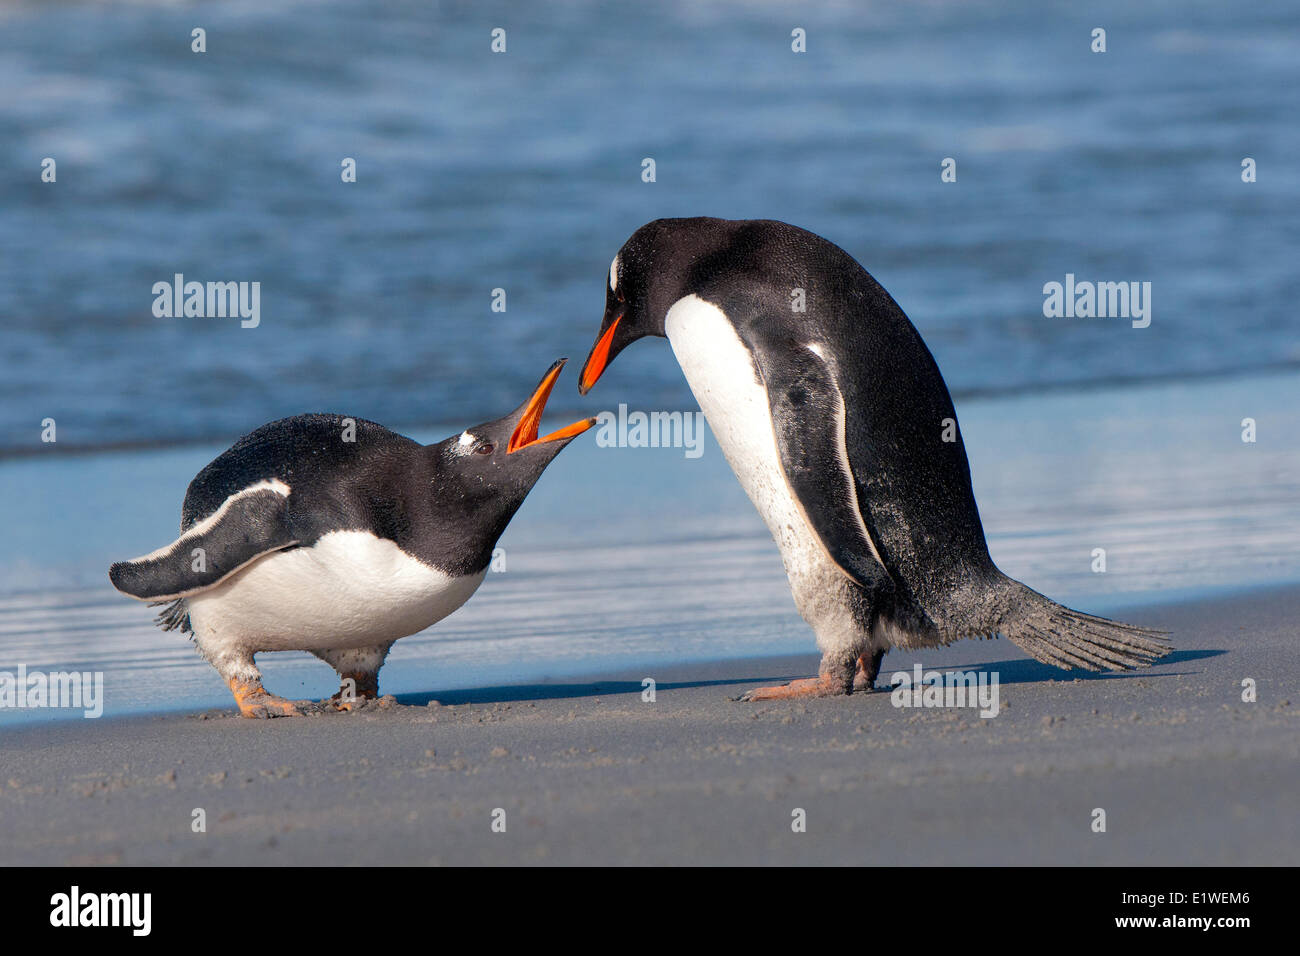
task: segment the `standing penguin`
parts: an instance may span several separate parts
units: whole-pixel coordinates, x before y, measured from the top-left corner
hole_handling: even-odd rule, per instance
[[[545,405],[565,360],[552,366],[530,399],[514,412],[427,447],[368,421],[333,415],[301,415],[270,423],[250,433],[200,471],[189,486],[183,503],[180,538],[159,551],[111,566],[110,579],[118,590],[139,600],[170,604],[158,617],[161,627],[192,632],[199,650],[227,682],[244,717],[273,717],[301,713],[295,703],[266,692],[253,657],[259,651],[308,650],[336,668],[343,682],[333,701],[345,710],[356,697],[377,697],[379,670],[393,642],[427,628],[464,604],[484,579],[497,540],[546,467],[568,443],[595,423],[588,418],[538,439],[538,428]]]
[[[727,460],[779,545],[797,608],[815,632],[822,657],[819,677],[747,693],[749,700],[844,694],[872,688],[887,648],[936,647],[964,637],[1004,634],[1035,658],[1062,668],[1125,669],[1147,665],[1170,650],[1161,633],[1084,614],[1062,606],[1001,573],[988,554],[954,408],[940,371],[916,329],[886,291],[848,253],[813,233],[779,222],[692,218],[656,220],[635,231],[610,265],[602,326],[578,382],[585,395],[622,348],[647,335],[666,336]]]

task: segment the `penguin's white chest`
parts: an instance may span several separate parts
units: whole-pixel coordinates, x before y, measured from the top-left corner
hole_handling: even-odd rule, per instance
[[[296,548],[264,557],[214,588],[186,600],[195,632],[205,643],[230,644],[262,650],[304,650],[364,647],[392,641],[427,628],[465,603],[481,583],[486,573],[453,578],[405,553],[393,542],[362,531],[336,531],[323,536],[311,547]]]
[[[799,582],[821,572],[830,563],[797,504],[781,468],[766,390],[759,381],[750,354],[723,312],[712,304],[691,294],[675,303],[666,315],[665,330],[675,355],[719,445],[738,480],[775,538],[799,601]]]

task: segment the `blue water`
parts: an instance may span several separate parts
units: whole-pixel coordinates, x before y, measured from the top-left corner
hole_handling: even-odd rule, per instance
[[[0,3],[0,453],[54,453],[39,442],[42,419],[58,421],[58,451],[132,443],[227,442],[270,418],[310,410],[346,411],[401,428],[483,420],[517,404],[555,356],[583,357],[600,318],[608,261],[638,224],[666,214],[781,218],[810,228],[845,246],[881,280],[920,327],[956,395],[1300,367],[1298,292],[1300,8],[1291,3],[977,3],[846,3],[815,11],[777,3],[420,3]],[[693,408],[677,367],[652,349],[628,351],[591,400],[581,400],[567,378],[552,402],[558,416],[624,401],[641,408]],[[1152,282],[1153,324],[1139,331],[1121,321],[1044,319],[1042,286],[1070,272],[1082,278]],[[233,319],[155,319],[151,286],[180,272],[190,279],[262,282],[261,326],[246,330]],[[1089,52],[1092,27],[1108,29],[1108,53]],[[942,158],[958,159],[958,183],[940,183]],[[340,182],[341,158],[357,159],[358,183]],[[190,52],[192,27],[207,29],[208,53]],[[792,27],[807,29],[808,53],[790,52]],[[490,30],[507,29],[507,53],[490,53]],[[40,183],[40,161],[56,158],[58,182]],[[1242,157],[1258,161],[1258,182],[1241,182]],[[642,158],[657,160],[657,182],[640,181]],[[490,311],[495,287],[507,290],[507,312]]]
[[[955,394],[990,549],[1004,571],[1091,612],[1300,579],[1300,278],[1298,274],[1300,7],[1281,3],[889,3],[650,3],[13,3],[0,0],[0,668],[103,670],[110,713],[230,705],[228,693],[183,637],[155,630],[151,611],[108,587],[107,564],[163,546],[174,536],[186,482],[225,445],[268,419],[311,410],[346,411],[431,440],[516,407],[556,356],[584,357],[599,322],[609,261],[635,227],[658,216],[770,217],[801,224],[843,245],[876,275],[922,331]],[[813,650],[812,636],[795,612],[774,545],[709,437],[698,460],[677,449],[600,448],[586,435],[554,463],[503,538],[509,565],[448,621],[398,644],[384,673],[385,691],[417,693],[668,661]],[[696,408],[665,342],[627,350],[588,399],[578,398],[571,370],[551,399],[548,424],[628,403],[634,409]],[[1070,273],[1082,280],[1151,282],[1152,324],[1044,318],[1042,286]],[[261,282],[261,325],[244,330],[237,319],[154,318],[152,285],[178,273],[192,280]],[[262,656],[271,689],[293,696],[329,695],[334,675],[306,654]],[[64,711],[5,712],[0,722],[63,718]],[[189,52],[193,27],[206,28],[208,53]],[[789,51],[793,27],[807,29],[808,53]],[[492,28],[507,29],[507,53],[489,52]],[[340,182],[342,158],[357,159],[358,183]],[[1106,54],[1088,51],[1095,26],[1108,30]],[[42,158],[57,159],[57,183],[40,182]],[[958,160],[957,183],[939,181],[944,157]],[[40,442],[43,419],[57,420],[57,443]],[[1258,421],[1258,442],[1240,441],[1245,417]],[[1258,182],[1240,180],[1245,156],[1257,160]],[[641,182],[643,158],[655,158],[657,182]],[[492,312],[492,289],[506,289],[507,311]],[[1095,548],[1108,551],[1106,574],[1091,567]]]

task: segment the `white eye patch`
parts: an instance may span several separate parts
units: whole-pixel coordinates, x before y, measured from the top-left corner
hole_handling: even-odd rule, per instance
[[[465,430],[460,436],[457,445],[457,451],[466,452],[476,443],[478,439]]]
[[[610,266],[609,281],[610,291],[617,291],[617,277],[619,268],[620,260],[619,256],[616,256]]]

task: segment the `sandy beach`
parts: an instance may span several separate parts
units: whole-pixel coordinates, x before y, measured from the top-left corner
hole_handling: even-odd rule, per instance
[[[1130,612],[1131,620],[1172,628],[1178,650],[1149,672],[1076,678],[1032,661],[1007,642],[965,642],[925,656],[892,653],[883,673],[926,667],[997,671],[1001,711],[987,720],[974,709],[897,709],[889,692],[795,703],[741,704],[730,699],[756,683],[811,673],[813,656],[728,661],[447,693],[436,703],[418,694],[349,714],[250,722],[225,709],[17,728],[0,740],[0,860],[5,864],[801,864],[1300,864],[1300,825],[1293,798],[1300,781],[1300,652],[1292,625],[1300,611],[1300,588]],[[1259,700],[1243,704],[1241,681],[1255,679]],[[1107,811],[1106,833],[1091,831],[1096,807]],[[194,809],[206,811],[206,833],[190,830]],[[656,680],[655,702],[641,699],[644,677]],[[806,811],[806,832],[792,832],[795,809]],[[492,829],[497,809],[505,812],[505,833]]]
[[[613,448],[578,442],[558,460],[503,538],[509,565],[448,621],[396,645],[380,681],[396,701],[357,712],[268,721],[245,720],[187,639],[152,628],[149,609],[111,593],[102,570],[124,548],[144,551],[174,519],[174,498],[210,448],[13,461],[0,466],[0,491],[47,488],[0,550],[17,592],[0,600],[5,668],[103,672],[105,716],[91,721],[57,709],[0,710],[0,860],[6,864],[779,863],[1297,864],[1300,828],[1293,806],[1300,773],[1300,658],[1292,453],[1276,438],[1296,421],[1290,380],[1275,378],[973,401],[960,406],[992,554],[1006,571],[1081,609],[1171,630],[1175,652],[1146,672],[1099,675],[1064,672],[1036,663],[1004,639],[887,656],[881,681],[915,666],[998,675],[998,715],[985,719],[973,708],[897,709],[889,692],[795,703],[742,704],[731,700],[750,687],[815,673],[812,635],[795,612],[775,548],[710,438],[696,460],[676,448]],[[260,657],[271,691],[316,700],[336,689],[330,669],[304,653]],[[1239,408],[1271,408],[1265,442],[1243,446],[1234,429]],[[1107,573],[1092,572],[1090,552],[1107,547]],[[1106,833],[1092,832],[1095,809],[1106,810]],[[1244,679],[1256,682],[1257,701],[1242,701]],[[644,678],[655,680],[655,702],[642,700]],[[205,833],[191,830],[195,809],[204,811]],[[791,830],[801,808],[807,830]]]

